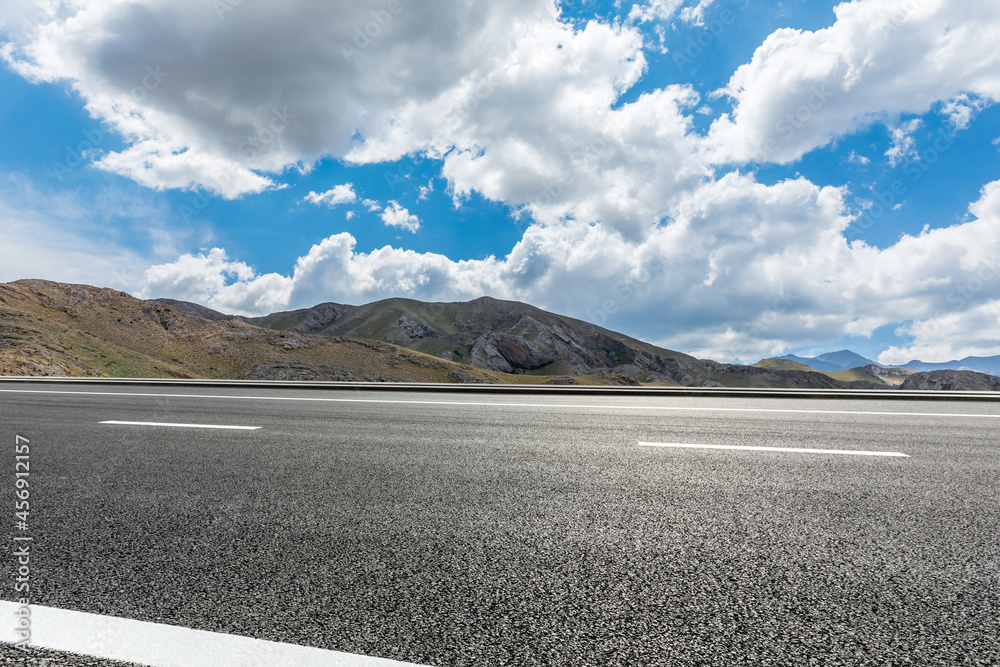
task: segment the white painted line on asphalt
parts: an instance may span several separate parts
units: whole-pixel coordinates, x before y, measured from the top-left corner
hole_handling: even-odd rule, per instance
[[[414,665],[404,662],[232,635],[34,605],[30,605],[30,646],[158,667],[232,667],[276,665],[291,665],[313,667],[401,667]],[[0,640],[11,645],[18,641],[14,627],[21,618],[14,615],[22,608],[15,602],[0,601]]]
[[[131,398],[167,398],[310,402],[433,405],[487,407],[557,408],[656,411],[763,413],[854,415],[917,417],[971,418],[1000,419],[1000,414],[866,411],[746,408],[666,406],[578,404],[562,403],[532,403],[465,401],[408,400],[400,399],[333,398],[274,396],[245,396],[233,395],[106,392],[59,390],[36,390],[0,389],[0,393],[44,394],[107,396]]]
[[[100,424],[165,427],[188,428],[218,429],[233,430],[258,430],[263,427],[253,426],[241,426],[219,425],[197,424],[173,423],[143,422],[123,421],[101,421]]]
[[[752,446],[718,445],[640,442],[637,445],[647,447],[679,448],[726,450],[760,451],[771,452],[820,454],[849,455],[889,457],[902,457],[909,458],[909,455],[901,453],[852,450],[833,450],[819,449]]]

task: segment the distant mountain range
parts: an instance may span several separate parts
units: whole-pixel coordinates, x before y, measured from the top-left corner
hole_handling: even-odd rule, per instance
[[[991,375],[1000,376],[1000,355],[989,357],[967,357],[963,359],[945,362],[926,362],[914,360],[902,365],[892,366],[882,366],[882,368],[904,368],[919,372],[925,372],[943,370],[972,371]],[[843,350],[810,357],[801,357],[789,354],[777,358],[794,361],[815,370],[827,372],[836,372],[864,366],[879,365],[873,361],[849,350]]]
[[[790,354],[777,358],[792,360],[819,371],[827,371],[834,372],[876,364],[875,362],[849,350],[840,351],[823,354],[816,357],[801,357]]]
[[[988,357],[967,357],[963,359],[939,363],[932,363],[915,360],[901,366],[917,371],[924,372],[942,370],[950,370],[973,371],[996,376],[1000,376],[1000,355]]]
[[[228,315],[196,304],[169,299],[141,300],[118,290],[37,280],[21,280],[0,285],[0,375],[139,377],[302,380],[652,385],[709,387],[890,389],[909,386],[933,389],[1000,389],[1000,379],[978,373],[948,370],[923,373],[868,364],[843,371],[843,365],[870,361],[846,351],[816,358],[840,370],[817,371],[794,358],[764,360],[753,366],[719,363],[658,347],[583,321],[551,313],[529,305],[484,297],[463,303],[427,303],[405,299],[389,299],[361,306],[325,303],[310,308],[251,318]]]

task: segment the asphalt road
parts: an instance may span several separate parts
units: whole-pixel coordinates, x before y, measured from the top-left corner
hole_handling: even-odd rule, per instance
[[[726,398],[480,395],[277,389],[0,385],[0,461],[12,495],[15,435],[31,441],[32,603],[432,665],[997,665],[1000,654],[1000,403]],[[900,452],[904,457],[646,447],[641,442]],[[254,431],[100,424],[109,421],[258,426]],[[15,599],[9,584],[0,598]]]

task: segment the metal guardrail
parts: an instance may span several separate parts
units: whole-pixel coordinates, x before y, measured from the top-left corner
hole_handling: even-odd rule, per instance
[[[664,387],[647,386],[533,385],[458,383],[337,382],[317,381],[176,379],[126,378],[29,377],[0,377],[0,383],[27,384],[190,386],[277,389],[316,389],[346,391],[390,391],[452,393],[566,395],[713,397],[893,400],[969,401],[1000,401],[1000,392],[987,392],[878,389],[807,389]]]

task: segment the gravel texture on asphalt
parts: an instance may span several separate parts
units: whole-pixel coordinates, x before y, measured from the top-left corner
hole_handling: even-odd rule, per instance
[[[1000,419],[763,412],[769,409],[1000,413],[996,404],[727,399],[475,396],[482,405],[449,405],[459,396],[352,393],[349,397],[426,401],[422,403],[343,403],[0,393],[0,438],[26,435],[32,442],[33,603],[433,665],[1000,665]],[[636,447],[639,441],[900,451],[911,459]],[[105,420],[261,425],[260,431],[217,431],[100,425]],[[123,392],[346,397],[340,392],[122,388]],[[613,405],[749,407],[751,412],[621,410]],[[589,408],[503,407],[504,403],[589,404]]]
[[[7,644],[0,644],[0,665],[7,666],[42,667],[140,667],[134,663],[115,661],[32,647],[27,650],[19,649]]]

